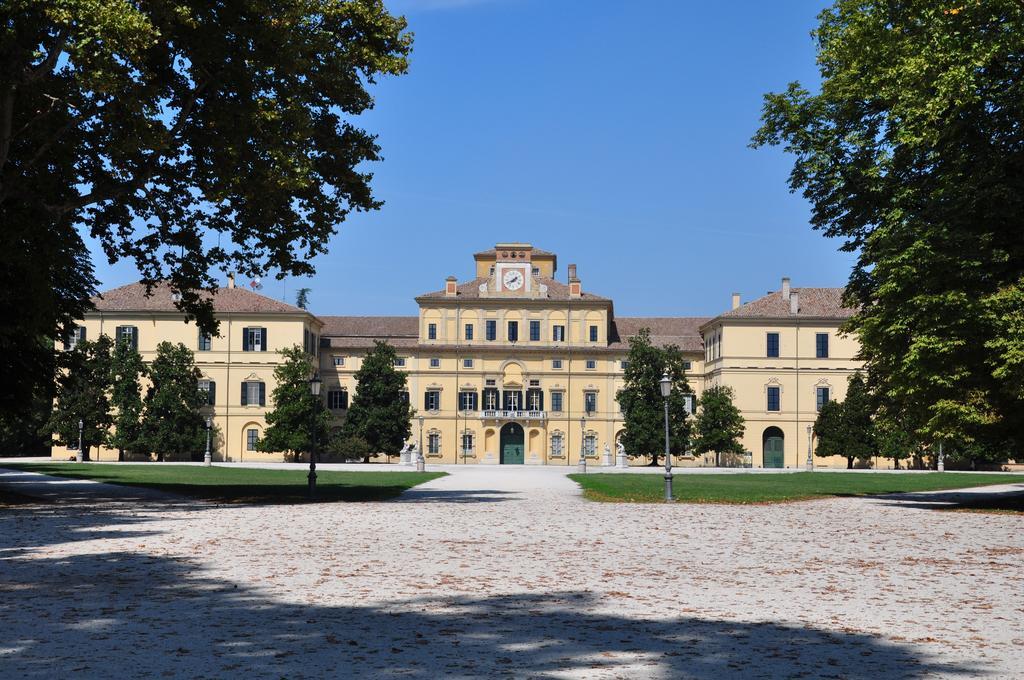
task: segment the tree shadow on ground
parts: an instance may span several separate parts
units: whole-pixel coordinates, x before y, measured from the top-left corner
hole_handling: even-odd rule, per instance
[[[316,586],[268,589],[215,578],[205,571],[200,560],[130,551],[58,555],[14,545],[15,551],[0,553],[0,623],[5,635],[0,653],[0,676],[33,678],[182,677],[398,677],[413,678],[503,676],[528,677],[626,677],[723,678],[829,677],[874,680],[881,677],[913,678],[936,675],[982,675],[984,667],[943,663],[909,646],[861,633],[768,623],[747,623],[686,616],[668,619],[636,618],[616,613],[614,604],[626,593],[553,592],[482,597],[429,597],[382,603],[357,590],[330,603],[315,603]],[[88,507],[16,507],[3,512],[4,521],[29,522],[17,534],[30,533],[40,546],[76,542],[93,527],[122,536],[116,525],[123,522],[132,532],[143,519],[120,513],[101,514]],[[327,579],[331,564],[309,566]],[[314,604],[295,602],[309,595]]]
[[[1024,512],[1024,485],[1017,484],[1013,490],[995,492],[954,490],[930,492],[919,492],[911,494],[896,494],[880,495],[873,497],[888,506],[893,507],[940,510],[982,510],[1002,512]]]
[[[412,503],[473,503],[496,502],[511,500],[517,500],[518,492],[487,489],[472,490],[458,489],[435,489],[415,487],[406,491],[393,502]]]

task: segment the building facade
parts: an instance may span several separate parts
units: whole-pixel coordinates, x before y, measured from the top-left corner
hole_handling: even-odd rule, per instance
[[[83,323],[85,335],[133,333],[144,359],[150,359],[158,341],[169,340],[196,347],[196,360],[211,395],[210,413],[220,433],[213,458],[228,461],[282,460],[284,455],[257,452],[253,446],[262,434],[280,348],[299,344],[318,357],[325,402],[340,424],[358,388],[353,374],[376,339],[396,348],[399,368],[408,374],[408,397],[417,412],[410,444],[421,445],[427,463],[577,465],[581,456],[598,465],[611,463],[624,422],[615,395],[623,385],[629,337],[648,327],[654,344],[679,346],[687,361],[687,379],[697,398],[710,385],[731,385],[747,423],[744,444],[752,467],[799,467],[805,464],[811,426],[822,403],[844,397],[848,378],[859,366],[856,341],[839,335],[839,326],[853,313],[840,304],[841,288],[791,288],[786,278],[780,290],[743,305],[735,294],[731,309],[715,317],[616,317],[612,301],[585,289],[574,264],[567,267],[566,281],[557,280],[557,256],[524,243],[503,243],[474,255],[474,277],[461,283],[450,275],[441,289],[416,297],[419,315],[376,317],[315,316],[303,310],[230,285],[214,298],[222,336],[205,339],[175,311],[166,290],[147,298],[139,284],[104,293]],[[676,465],[710,465],[713,457],[676,456]],[[845,459],[815,460],[815,465],[845,466]],[[55,458],[74,454],[55,446]],[[116,452],[100,451],[101,459],[116,458]]]

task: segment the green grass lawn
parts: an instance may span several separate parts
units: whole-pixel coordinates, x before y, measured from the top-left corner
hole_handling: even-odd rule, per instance
[[[800,472],[785,474],[678,474],[674,476],[674,496],[678,501],[704,503],[764,503],[794,501],[833,496],[867,495],[922,491],[946,490],[976,486],[1024,482],[1024,475],[967,474],[950,472],[901,474],[874,473]],[[662,502],[664,494],[664,479],[662,475],[646,474],[571,474],[570,477],[583,487],[585,498],[597,501],[622,502]]]
[[[81,478],[122,485],[146,487],[201,499],[223,502],[274,504],[307,501],[307,470],[289,469],[265,469],[215,466],[211,467],[175,465],[67,463],[12,463],[2,462],[1,466],[62,477]],[[435,472],[384,472],[374,471],[358,472],[317,470],[317,502],[355,501],[379,501],[393,498],[408,489],[445,474]]]

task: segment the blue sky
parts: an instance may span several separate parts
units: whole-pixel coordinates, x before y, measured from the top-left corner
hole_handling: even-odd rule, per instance
[[[559,279],[576,262],[585,290],[612,298],[619,316],[711,315],[727,309],[733,290],[748,300],[778,286],[780,277],[791,276],[795,287],[844,285],[854,258],[808,226],[808,205],[785,186],[792,159],[775,149],[754,151],[746,147],[759,122],[763,92],[782,90],[791,79],[814,87],[818,81],[810,32],[825,1],[706,3],[664,0],[391,0],[389,8],[406,15],[416,39],[408,75],[383,81],[374,90],[377,108],[356,122],[379,135],[385,160],[373,166],[375,192],[386,204],[380,212],[356,215],[342,225],[311,279],[264,280],[263,294],[293,302],[297,287],[311,287],[311,309],[318,314],[415,314],[414,295],[440,289],[449,273],[463,280],[473,277],[472,253],[506,240],[526,241],[559,254]],[[95,257],[103,289],[137,279],[130,264],[109,265]]]

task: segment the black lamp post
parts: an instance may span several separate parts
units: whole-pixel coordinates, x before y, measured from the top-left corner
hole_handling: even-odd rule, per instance
[[[423,428],[425,419],[422,415],[418,417],[419,429],[419,445],[415,462],[416,470],[417,471],[421,472],[425,470],[425,462],[423,446]]]
[[[78,451],[76,455],[77,462],[81,462],[84,458],[83,443],[83,439],[84,421],[81,419],[79,419],[78,424],[79,433],[78,440]]]
[[[665,448],[664,454],[665,456],[665,500],[669,502],[673,501],[672,484],[673,480],[671,455],[670,451],[669,428],[669,404],[668,399],[671,393],[672,381],[666,371],[659,382],[661,394],[663,396],[664,408]]]
[[[322,383],[318,371],[315,371],[312,377],[309,381],[310,391],[314,399],[311,420],[311,444],[309,456],[308,491],[309,498],[313,499],[315,495],[316,481],[317,477],[316,470],[316,433],[317,435],[316,419],[318,412],[319,401]]]

